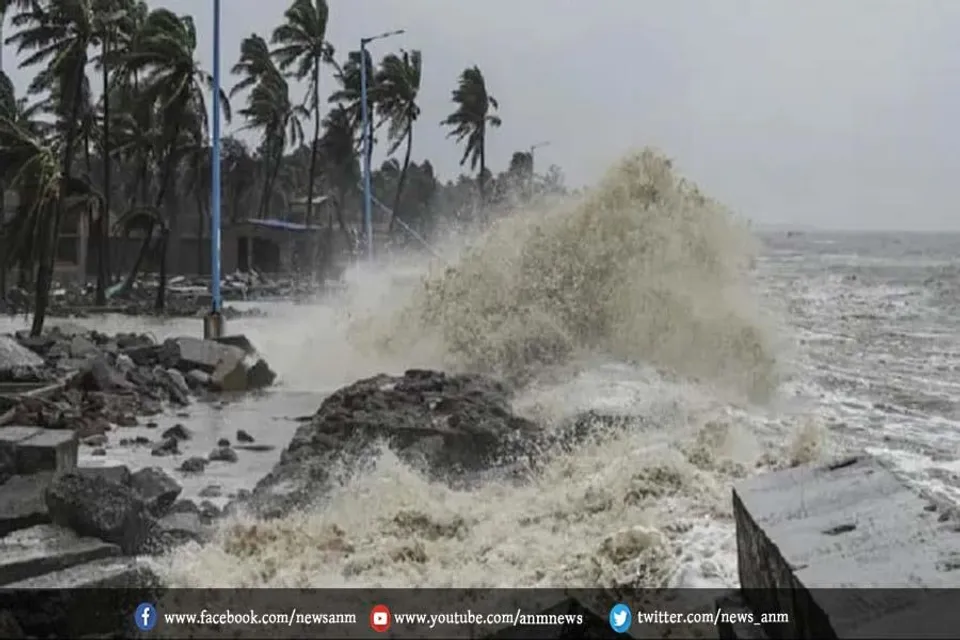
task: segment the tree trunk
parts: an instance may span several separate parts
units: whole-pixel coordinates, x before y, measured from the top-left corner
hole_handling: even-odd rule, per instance
[[[71,118],[66,132],[62,164],[62,172],[60,186],[60,193],[55,206],[53,218],[49,231],[41,236],[41,242],[35,296],[35,308],[30,335],[36,337],[42,333],[45,317],[49,304],[49,296],[57,253],[60,228],[66,204],[66,195],[70,177],[70,171],[77,134],[76,123],[78,119],[86,64],[77,64],[78,73],[74,79],[75,85],[72,98],[71,111]]]
[[[321,269],[318,263],[318,253],[319,249],[317,240],[309,229],[313,222],[314,186],[317,162],[317,149],[320,136],[321,121],[320,114],[319,79],[320,57],[314,58],[313,73],[314,129],[314,135],[311,147],[311,157],[309,166],[307,204],[305,223],[309,240],[308,259],[315,273],[319,273]]]
[[[412,147],[412,122],[409,122],[406,130],[407,146],[404,161],[399,178],[394,200],[388,231],[389,235],[393,233],[395,229],[395,221],[398,217],[399,213],[399,208],[408,170],[410,163]]]
[[[266,217],[266,211],[272,186],[270,176],[272,175],[270,159],[273,153],[266,153],[263,158],[262,168],[264,180],[259,209],[258,218],[262,219]]]
[[[273,187],[280,170],[282,162],[283,151],[282,146],[276,154],[274,166],[266,187],[265,192],[266,201],[265,202],[265,210],[273,194]]]
[[[131,289],[149,249],[152,239],[155,224],[151,222],[148,228],[144,239],[134,263],[125,279],[120,291],[126,293]]]
[[[97,230],[99,236],[97,262],[96,306],[106,306],[106,290],[110,277],[110,225],[111,179],[110,115],[108,57],[109,53],[109,31],[103,39],[101,55],[103,67],[102,76],[103,124],[102,128],[103,196],[102,208],[99,217],[100,221]]]
[[[164,226],[161,230],[161,235],[159,245],[159,280],[155,304],[155,311],[158,313],[163,313],[165,309],[165,300],[167,273],[167,253],[170,235],[170,231],[168,227]]]

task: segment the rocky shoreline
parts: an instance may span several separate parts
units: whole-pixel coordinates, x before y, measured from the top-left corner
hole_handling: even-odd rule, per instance
[[[201,504],[179,499],[182,489],[177,479],[157,467],[146,467],[133,471],[124,466],[78,467],[79,446],[91,447],[93,456],[106,445],[109,434],[146,422],[169,409],[216,399],[219,393],[251,391],[270,387],[276,375],[242,335],[215,342],[180,336],[159,343],[148,335],[120,334],[111,336],[63,323],[34,338],[24,332],[0,337],[0,590],[62,589],[100,587],[146,587],[156,580],[135,558],[139,556],[161,553],[189,540],[203,541],[220,511],[211,503]],[[187,428],[177,424],[154,438],[120,438],[119,445],[150,446],[152,455],[160,457],[176,454],[190,434]],[[207,457],[189,457],[180,465],[184,473],[198,473],[210,462],[236,460],[235,447],[255,446],[249,434],[239,432],[237,445],[222,441]]]
[[[317,506],[345,473],[358,473],[385,444],[406,462],[449,484],[465,486],[494,479],[524,482],[548,452],[576,445],[604,430],[627,428],[629,419],[586,414],[549,429],[512,413],[510,388],[486,376],[411,369],[400,376],[378,375],[347,386],[327,397],[313,415],[305,417],[274,468],[250,491],[237,496],[222,511],[211,503],[182,499],[177,474],[199,474],[209,465],[235,458],[237,449],[258,446],[246,432],[237,432],[236,443],[222,442],[207,456],[184,457],[173,474],[151,466],[132,471],[124,466],[78,468],[77,453],[81,440],[90,446],[123,421],[136,421],[168,406],[210,396],[225,388],[259,388],[273,383],[273,374],[263,361],[251,361],[251,348],[181,337],[158,344],[143,336],[108,336],[71,331],[61,326],[40,340],[24,336],[4,337],[8,350],[43,360],[43,366],[31,370],[46,383],[84,351],[83,362],[43,397],[27,394],[6,412],[8,426],[0,427],[0,470],[7,469],[0,496],[0,590],[99,587],[162,589],[157,580],[136,558],[166,552],[184,543],[206,541],[221,515],[240,509],[266,519]],[[187,428],[176,424],[151,443],[153,456],[173,455],[191,435]],[[62,615],[28,621],[18,607],[11,608],[19,628],[34,636],[69,624]],[[234,524],[224,531],[228,547],[239,550],[256,538],[246,525]],[[233,348],[244,353],[239,367]]]

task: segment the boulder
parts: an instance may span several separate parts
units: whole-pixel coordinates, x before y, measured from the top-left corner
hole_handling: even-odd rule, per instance
[[[18,343],[12,336],[6,335],[0,335],[0,374],[4,374],[18,368],[33,367],[42,367],[44,363],[43,359],[34,352]]]
[[[210,379],[210,386],[214,391],[229,392],[240,392],[261,389],[269,386],[276,380],[276,375],[264,360],[248,356],[238,361],[223,361],[212,373]]]
[[[151,514],[155,516],[160,516],[166,513],[182,492],[182,488],[179,483],[158,467],[148,467],[133,473],[130,479],[130,486],[143,500]]]
[[[129,486],[131,481],[132,475],[128,467],[124,465],[114,465],[108,466],[87,467],[78,467],[76,471],[80,474],[90,477],[100,477],[109,482],[125,486]]]
[[[160,359],[164,366],[175,368],[185,373],[195,369],[211,373],[224,363],[235,363],[243,360],[246,355],[243,349],[211,340],[203,340],[191,337],[181,337],[168,340],[164,343]]]
[[[71,529],[80,535],[94,537],[119,545],[124,552],[130,554],[136,553],[149,534],[152,522],[145,504],[132,488],[110,482],[102,477],[89,476],[73,472],[56,478],[46,491],[46,504],[53,522]]]
[[[403,459],[427,471],[437,478],[457,483],[469,483],[491,469],[514,469],[518,463],[523,467],[543,444],[544,432],[532,422],[513,414],[510,407],[510,392],[503,384],[488,377],[475,375],[448,375],[437,371],[411,370],[399,377],[382,375],[360,381],[337,391],[325,400],[311,421],[299,427],[291,442],[270,474],[257,484],[248,506],[260,515],[267,517],[311,504],[332,487],[331,469],[342,467],[354,472],[383,441]]]
[[[10,478],[0,486],[0,536],[4,536],[13,531],[51,522],[45,500],[45,493],[47,488],[53,480],[53,473],[49,472],[23,476],[15,475]]]
[[[131,390],[133,386],[120,371],[113,367],[108,361],[106,357],[101,355],[89,359],[68,383],[68,387],[90,392],[110,392]]]

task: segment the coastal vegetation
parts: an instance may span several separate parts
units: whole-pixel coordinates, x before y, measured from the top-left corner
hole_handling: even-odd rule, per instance
[[[361,65],[366,65],[372,145],[381,144],[387,159],[372,175],[373,194],[392,209],[388,232],[399,244],[415,234],[429,238],[440,224],[452,219],[483,223],[487,212],[511,198],[564,189],[562,173],[554,166],[543,176],[534,175],[532,151],[517,151],[506,169],[495,177],[487,165],[486,142],[500,124],[499,105],[479,66],[468,66],[453,82],[451,113],[439,123],[463,149],[461,164],[471,172],[447,183],[440,181],[430,160],[413,161],[417,128],[438,125],[423,122],[419,101],[426,55],[416,49],[393,51],[377,61],[357,50],[341,52],[327,38],[330,10],[325,0],[294,0],[272,32],[246,36],[236,54],[236,63],[223,69],[223,91],[213,96],[211,71],[201,63],[198,48],[201,37],[192,18],[137,0],[0,0],[4,21],[4,43],[19,55],[3,63],[31,70],[30,86],[16,88],[6,73],[0,73],[0,192],[15,197],[15,204],[0,205],[0,299],[12,283],[34,295],[32,334],[42,332],[64,221],[84,219],[96,258],[96,305],[105,305],[109,292],[124,295],[148,260],[159,267],[155,309],[164,312],[167,272],[176,265],[185,211],[197,217],[195,228],[210,234],[210,113],[218,108],[231,133],[222,139],[221,163],[222,217],[225,225],[251,218],[282,217],[294,199],[306,200],[305,224],[325,225],[329,236],[338,233],[355,246],[361,223]],[[110,240],[131,235],[142,239],[139,254],[123,275],[111,261]],[[331,200],[322,220],[314,204],[320,194]]]

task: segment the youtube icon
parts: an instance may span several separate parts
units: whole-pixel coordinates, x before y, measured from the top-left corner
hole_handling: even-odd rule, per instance
[[[385,632],[390,628],[391,622],[391,614],[388,607],[384,605],[376,605],[371,609],[370,616],[370,626],[373,631],[378,632]]]

